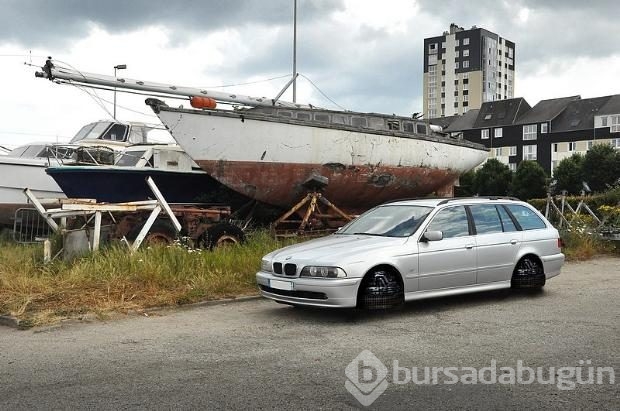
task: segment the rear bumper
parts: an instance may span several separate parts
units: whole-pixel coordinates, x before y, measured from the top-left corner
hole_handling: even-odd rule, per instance
[[[362,278],[324,279],[312,279],[290,278],[277,276],[261,271],[256,274],[256,279],[262,296],[276,301],[293,304],[322,307],[356,307],[357,303],[357,291]],[[283,290],[271,287],[271,280],[284,281],[292,283],[292,290]]]
[[[544,272],[547,279],[551,278],[560,274],[561,268],[564,263],[565,259],[565,255],[562,253],[553,255],[540,257],[543,263]]]

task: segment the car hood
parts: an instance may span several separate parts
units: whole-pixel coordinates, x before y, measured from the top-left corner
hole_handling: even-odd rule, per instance
[[[383,255],[392,247],[397,247],[401,246],[407,242],[408,238],[398,237],[385,237],[362,235],[339,235],[337,234],[282,248],[266,255],[265,258],[285,262],[289,261],[298,263],[302,262],[309,263],[318,264],[341,265],[363,259],[367,259],[373,252],[380,251]]]

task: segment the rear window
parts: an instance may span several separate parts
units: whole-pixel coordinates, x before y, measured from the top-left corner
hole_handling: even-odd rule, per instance
[[[543,229],[546,228],[545,222],[532,210],[527,207],[521,205],[511,204],[506,206],[515,218],[523,230]]]

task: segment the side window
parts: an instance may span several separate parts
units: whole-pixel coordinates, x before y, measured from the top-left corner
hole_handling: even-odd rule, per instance
[[[518,231],[518,230],[508,213],[503,206],[497,206],[498,211],[500,216],[504,232],[511,232]]]
[[[479,205],[473,205],[469,207],[471,211],[476,229],[476,234],[486,234],[503,232],[502,224],[496,208],[494,204],[481,204]]]
[[[530,209],[521,205],[511,204],[506,206],[508,209],[515,218],[523,230],[527,230],[540,229],[546,228],[546,225],[543,220]]]
[[[469,235],[469,228],[467,215],[464,206],[458,206],[445,209],[439,212],[433,219],[427,228],[428,231],[442,231],[443,235],[443,238],[449,238],[467,236]]]

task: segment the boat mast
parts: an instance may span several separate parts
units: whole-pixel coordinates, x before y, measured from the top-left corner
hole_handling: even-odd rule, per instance
[[[296,79],[297,75],[296,66],[296,53],[297,31],[297,0],[294,0],[294,15],[293,38],[293,71],[292,75],[293,81],[293,103],[296,103]]]
[[[43,67],[43,71],[39,71],[35,73],[36,77],[49,79],[59,83],[66,82],[70,84],[77,84],[87,86],[91,86],[95,85],[112,88],[127,89],[164,94],[172,96],[180,96],[189,98],[196,96],[209,97],[219,102],[230,104],[239,104],[249,106],[278,107],[287,108],[304,108],[311,109],[313,106],[299,104],[262,97],[254,97],[192,87],[188,87],[157,83],[125,78],[118,78],[110,76],[91,73],[82,72],[65,68],[59,68],[54,65],[51,59],[48,59]]]

